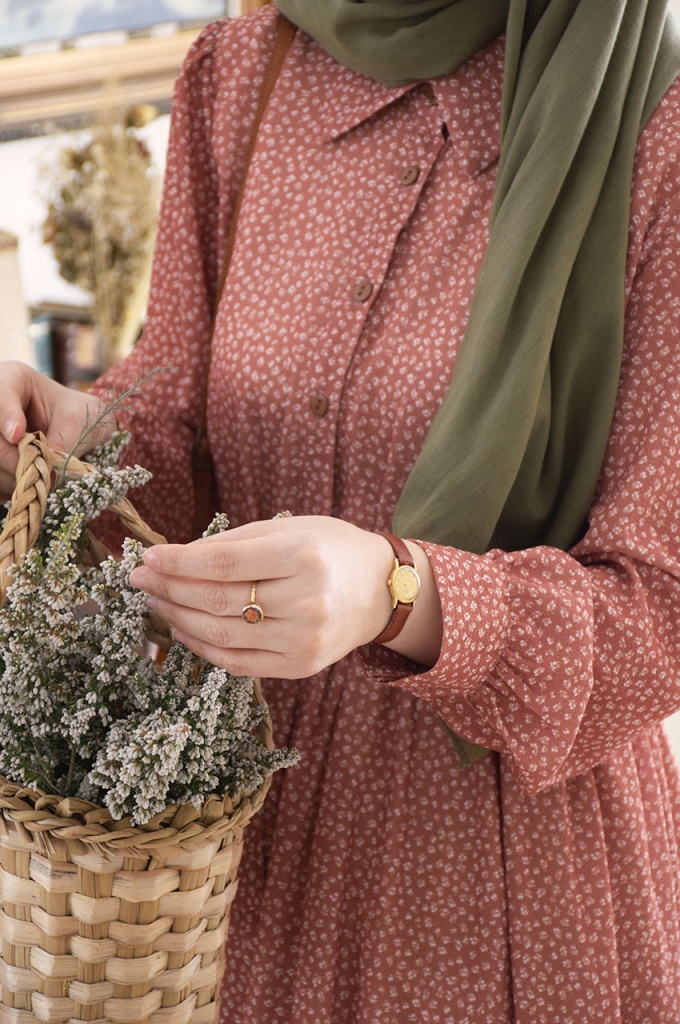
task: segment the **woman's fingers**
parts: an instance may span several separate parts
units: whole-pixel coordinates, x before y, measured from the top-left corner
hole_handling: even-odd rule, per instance
[[[160,545],[149,549],[144,556],[145,565],[155,572],[182,579],[229,582],[287,578],[300,573],[300,559],[304,557],[299,536],[284,537],[280,530],[272,529],[262,535],[251,538],[237,539],[235,535],[211,538],[215,543],[204,543],[200,541],[186,545]]]
[[[14,489],[14,476],[17,464],[17,445],[27,430],[39,430],[45,433],[49,445],[59,450],[69,450],[78,440],[86,427],[94,423],[104,406],[97,397],[64,387],[28,366],[16,361],[0,362],[0,496],[7,497]],[[97,430],[89,434],[81,450],[89,450],[96,444],[110,437],[115,427],[115,420],[111,417],[99,424]]]
[[[0,375],[0,434],[8,446],[16,444],[24,434],[27,428],[25,411],[31,403],[33,387],[33,376],[35,372],[30,367],[15,361],[3,363]]]
[[[243,649],[225,650],[187,635],[178,629],[175,634],[176,640],[182,643],[200,657],[214,665],[225,669],[235,676],[248,676],[287,679],[303,678],[298,665],[291,661],[286,655],[265,650],[253,649]]]
[[[388,542],[382,537],[332,517],[304,516],[280,520],[255,522],[221,535],[185,545],[158,545],[145,553],[144,566],[132,573],[132,582],[155,598],[154,608],[177,630],[188,647],[197,654],[238,674],[262,674],[290,678],[306,678],[343,657],[351,650],[376,636],[385,623],[390,602],[385,582],[392,561]],[[262,608],[265,620],[253,624],[240,619],[240,611],[252,601]]]
[[[245,621],[239,615],[229,616],[221,616],[211,615],[194,609],[153,598],[150,602],[150,607],[174,627],[196,640],[224,649],[245,649],[256,647],[261,650],[283,652],[291,645],[291,623],[265,614],[265,618],[257,624],[252,624]]]
[[[130,578],[132,585],[145,591],[154,599],[204,612],[214,616],[231,617],[239,616],[243,607],[250,602],[251,588],[256,581],[235,583],[195,580],[166,576],[144,567],[134,570]],[[256,584],[256,600],[263,608],[267,616],[276,617],[279,609],[290,610],[290,594],[283,580],[269,580]]]
[[[220,667],[226,668],[234,675],[272,676],[282,678],[304,678],[315,674],[328,663],[325,657],[324,631],[313,625],[301,629],[299,620],[294,617],[277,617],[265,611],[263,620],[255,624],[246,622],[238,615],[217,616],[153,597],[149,601],[151,608],[172,626],[175,638],[201,657]],[[257,592],[256,599],[263,609],[277,607],[269,589],[266,599]],[[268,586],[276,587],[276,581]]]
[[[191,580],[181,577],[171,576],[155,571],[145,565],[134,570],[130,577],[130,584],[156,598],[208,612],[215,615],[237,615],[239,610],[237,589],[243,595],[245,585],[230,587],[222,582],[198,580]]]
[[[30,369],[19,363],[9,362],[3,364],[0,373],[0,500],[6,501],[14,491],[16,467],[18,460],[17,443],[25,433],[27,425],[24,410],[30,402]]]

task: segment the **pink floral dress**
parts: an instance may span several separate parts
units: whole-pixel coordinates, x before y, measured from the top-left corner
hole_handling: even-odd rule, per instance
[[[280,743],[298,747],[302,763],[276,780],[264,810],[250,827],[228,942],[221,1020],[227,1024],[673,1024],[680,1022],[680,785],[661,721],[680,707],[680,84],[673,85],[641,137],[635,169],[628,266],[625,358],[611,437],[587,533],[570,553],[545,547],[479,555],[426,543],[444,608],[445,636],[440,658],[429,672],[385,650],[357,652],[311,679],[264,682]],[[262,126],[242,210],[233,264],[218,314],[210,373],[209,428],[223,506],[236,526],[280,511],[341,517],[369,530],[384,530],[451,376],[485,242],[498,153],[503,40],[496,40],[456,73],[425,83],[390,89],[340,67],[303,33],[297,34]],[[251,16],[210,26],[192,48],[178,80],[148,326],[142,342],[111,383],[158,364],[172,368],[151,383],[148,398],[124,418],[135,436],[129,456],[153,470],[156,479],[138,503],[156,527],[178,542],[190,539],[190,452],[204,374],[212,303],[257,91],[272,44],[276,12],[267,7]],[[462,772],[438,715],[460,734],[498,751]]]

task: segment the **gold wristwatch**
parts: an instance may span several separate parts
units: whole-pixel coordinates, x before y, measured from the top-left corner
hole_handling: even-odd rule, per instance
[[[393,611],[385,629],[374,639],[373,643],[386,643],[394,639],[402,630],[412,609],[420,590],[421,582],[412,557],[404,541],[392,534],[382,533],[392,546],[395,556],[394,565],[387,582],[392,602]]]

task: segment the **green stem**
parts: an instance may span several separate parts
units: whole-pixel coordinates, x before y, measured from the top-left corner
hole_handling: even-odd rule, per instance
[[[101,424],[109,419],[117,409],[124,408],[127,401],[142,394],[144,386],[158,374],[164,372],[169,367],[156,367],[146,373],[140,374],[136,380],[122,391],[110,402],[102,405],[101,410],[92,422],[89,421],[89,408],[87,413],[85,423],[81,432],[77,439],[66,455],[59,480],[59,486],[66,481],[66,471],[69,462],[91,434],[96,431]]]
[[[76,758],[77,754],[75,746],[72,745],[71,748],[69,766],[66,783],[64,796],[68,797],[74,795],[71,791],[73,783],[73,777],[75,773],[76,765]]]

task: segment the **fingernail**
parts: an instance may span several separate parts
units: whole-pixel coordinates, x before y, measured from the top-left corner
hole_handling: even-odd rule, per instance
[[[181,631],[173,627],[172,632],[172,636],[175,641],[181,643],[185,643],[186,639],[187,639],[187,635]]]
[[[17,430],[19,425],[17,420],[11,419],[4,424],[3,431],[3,435],[10,443],[14,443],[14,435]]]
[[[147,598],[147,606],[152,610],[157,610],[159,605],[158,599],[154,596],[150,595]]]
[[[147,550],[144,555],[144,563],[151,568],[156,570],[160,569],[160,561],[157,554],[152,550]]]
[[[142,568],[137,568],[130,574],[130,582],[132,586],[138,589],[143,589],[148,582],[149,578],[149,574]]]

